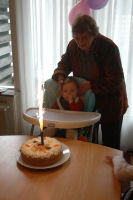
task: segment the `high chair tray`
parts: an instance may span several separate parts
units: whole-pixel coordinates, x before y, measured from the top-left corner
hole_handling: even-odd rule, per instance
[[[101,116],[101,114],[94,112],[87,112],[71,111],[63,110],[49,109],[45,108],[44,111],[43,117],[44,121],[44,127],[48,127],[63,128],[67,129],[72,128],[80,128],[92,125],[99,121]],[[28,122],[32,124],[40,126],[39,125],[39,112],[38,108],[28,108],[24,114],[23,115],[24,119]]]

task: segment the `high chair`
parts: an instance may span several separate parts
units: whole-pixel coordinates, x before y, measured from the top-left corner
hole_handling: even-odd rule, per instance
[[[94,111],[95,103],[95,97],[94,93],[90,90],[89,90],[84,94],[83,98],[84,108],[84,112],[60,110],[51,109],[54,104],[56,101],[58,94],[58,83],[51,79],[46,80],[44,86],[45,91],[44,96],[44,109],[45,107],[44,114],[44,126],[46,127],[50,127],[68,129],[77,129],[90,126],[89,127],[90,135],[90,140],[92,143],[93,134],[93,132],[95,136],[97,140],[98,137],[98,120],[99,122],[101,115],[98,113],[92,111]],[[32,124],[31,131],[30,135],[33,135],[34,128],[35,124],[39,126],[39,122],[37,116],[38,108],[28,108],[24,114],[23,115],[24,119],[30,123]],[[77,77],[75,77],[78,83],[80,84],[84,82],[85,80],[81,78]],[[98,140],[94,141],[98,144]]]

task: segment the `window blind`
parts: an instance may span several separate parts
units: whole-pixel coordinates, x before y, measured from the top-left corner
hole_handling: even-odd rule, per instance
[[[0,0],[0,84],[1,86],[5,84],[10,83],[10,85],[13,79],[13,70],[12,53],[11,38],[10,21],[9,3],[9,0]]]

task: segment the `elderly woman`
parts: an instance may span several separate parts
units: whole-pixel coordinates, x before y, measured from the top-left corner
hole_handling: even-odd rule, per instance
[[[76,18],[72,26],[72,34],[74,39],[70,41],[67,48],[65,53],[62,57],[60,62],[58,63],[58,67],[56,68],[52,77],[53,79],[58,81],[60,86],[60,81],[64,80],[64,78],[68,76],[69,73],[73,72],[74,76],[79,77],[86,79],[86,81],[80,87],[80,94],[83,95],[89,88],[93,91],[96,97],[96,108],[101,115],[101,125],[103,145],[118,149],[120,149],[120,139],[123,116],[126,111],[128,107],[127,97],[124,76],[118,47],[116,45],[113,41],[106,37],[100,34],[97,26],[95,20],[91,17],[87,15],[81,15]]]

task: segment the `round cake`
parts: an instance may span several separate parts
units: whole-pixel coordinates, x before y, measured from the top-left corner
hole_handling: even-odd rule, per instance
[[[41,144],[41,137],[36,137],[38,138],[33,138],[29,140],[28,140],[24,143],[22,145],[20,149],[21,155],[22,160],[28,164],[30,164],[36,166],[47,166],[55,163],[61,159],[62,153],[62,146],[60,142],[54,138],[46,137],[44,137],[44,145]]]

